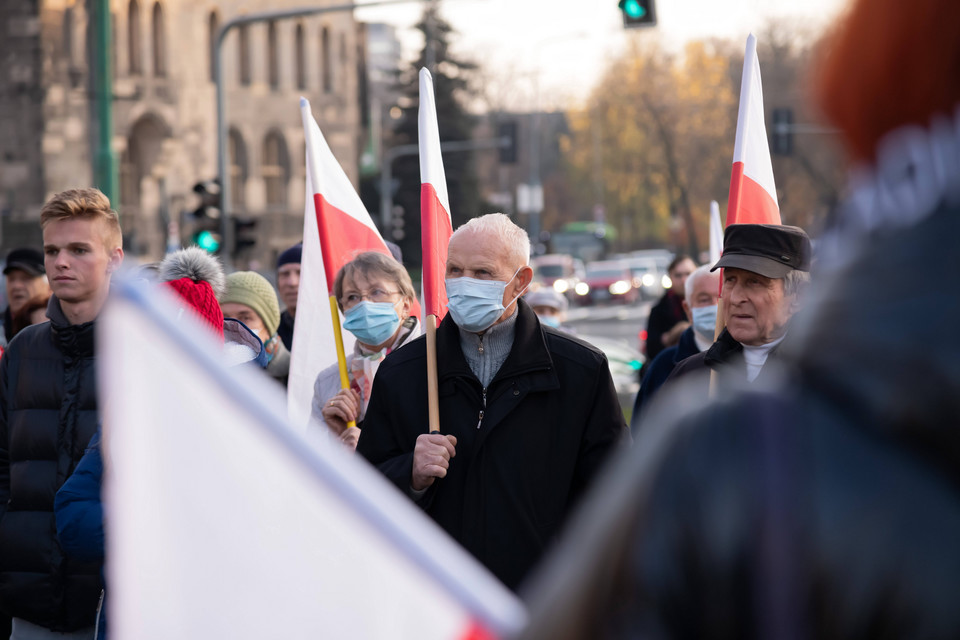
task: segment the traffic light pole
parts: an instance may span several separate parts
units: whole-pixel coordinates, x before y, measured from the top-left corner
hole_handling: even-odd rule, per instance
[[[237,17],[226,22],[218,31],[213,52],[214,58],[214,80],[216,91],[217,146],[218,170],[218,177],[221,189],[221,210],[220,229],[223,246],[227,249],[220,254],[227,269],[231,268],[230,250],[233,246],[233,229],[230,221],[233,213],[232,208],[231,176],[228,169],[227,128],[225,116],[225,93],[223,79],[223,59],[222,52],[223,44],[228,33],[239,26],[255,23],[297,18],[326,13],[350,11],[360,8],[397,4],[408,4],[412,2],[423,2],[428,0],[378,0],[359,4],[354,3],[325,7],[314,7],[256,13]]]
[[[391,189],[392,177],[392,163],[400,157],[419,154],[419,144],[408,144],[391,148],[385,152],[382,159],[380,192],[381,198],[381,219],[382,229],[384,233],[389,226],[393,201],[393,194]],[[454,141],[440,143],[441,152],[455,152],[508,147],[511,143],[511,139],[508,135],[503,137],[478,140]]]

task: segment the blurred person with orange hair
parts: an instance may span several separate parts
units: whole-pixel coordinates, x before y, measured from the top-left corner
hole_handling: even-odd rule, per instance
[[[828,44],[820,69],[818,93],[823,112],[839,128],[854,166],[850,197],[821,241],[811,296],[782,347],[792,373],[700,406],[679,388],[664,388],[632,450],[614,463],[527,594],[533,620],[523,638],[917,638],[944,640],[960,636],[960,431],[956,425],[960,410],[960,307],[955,290],[960,268],[960,11],[957,0],[919,0],[908,6],[893,0],[858,0]]]

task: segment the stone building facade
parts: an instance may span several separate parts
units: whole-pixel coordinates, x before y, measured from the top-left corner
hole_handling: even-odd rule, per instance
[[[113,147],[119,165],[119,209],[127,254],[146,262],[162,257],[172,228],[188,241],[193,211],[199,203],[192,185],[217,176],[216,106],[212,48],[218,28],[237,15],[304,7],[303,0],[109,0],[112,19]],[[237,257],[238,266],[269,269],[277,253],[301,238],[305,183],[304,144],[298,97],[307,97],[332,150],[356,185],[361,135],[358,68],[363,57],[361,32],[351,12],[333,12],[316,16],[257,23],[233,30],[225,39],[222,52],[234,216],[257,219],[258,244]],[[5,252],[14,246],[39,242],[38,213],[44,201],[59,190],[92,184],[94,147],[98,124],[92,94],[93,0],[3,0],[0,4],[0,194],[0,245]],[[318,0],[317,6],[342,4],[335,0]]]

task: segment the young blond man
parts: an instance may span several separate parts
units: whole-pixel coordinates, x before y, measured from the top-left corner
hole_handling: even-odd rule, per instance
[[[103,193],[95,189],[75,189],[56,194],[41,210],[45,267],[53,294],[48,310],[49,322],[25,328],[0,359],[0,600],[0,609],[13,616],[12,640],[56,638],[79,639],[92,638],[101,585],[99,564],[65,560],[58,546],[53,508],[55,493],[72,472],[98,426],[94,342],[94,323],[109,293],[111,278],[123,261],[122,239],[118,216]]]

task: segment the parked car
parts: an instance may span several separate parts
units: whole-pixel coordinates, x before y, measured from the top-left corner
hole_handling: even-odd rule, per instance
[[[574,289],[583,277],[583,263],[579,260],[565,254],[548,254],[531,259],[531,266],[534,271],[534,283],[538,286],[531,286],[532,291],[542,286],[553,287],[557,292],[571,297]]]
[[[620,302],[626,304],[634,304],[639,298],[639,292],[633,287],[631,271],[624,262],[619,261],[601,261],[590,263],[586,268],[583,280],[575,286],[576,300],[579,304],[593,304],[603,302]]]

